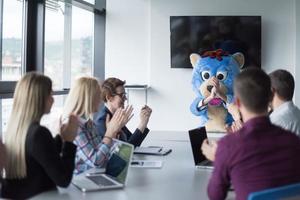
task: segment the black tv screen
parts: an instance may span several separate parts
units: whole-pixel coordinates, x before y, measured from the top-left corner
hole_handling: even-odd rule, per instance
[[[244,67],[252,66],[261,67],[261,16],[170,16],[171,46],[171,68],[193,68],[190,63],[189,56],[192,53],[196,53],[201,54],[206,51],[219,49],[223,49],[231,54],[238,52],[242,52],[245,57],[245,63]]]

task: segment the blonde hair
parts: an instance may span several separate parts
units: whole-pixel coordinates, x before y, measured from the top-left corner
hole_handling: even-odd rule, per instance
[[[63,117],[67,117],[72,113],[76,115],[81,116],[87,119],[93,119],[93,115],[95,111],[95,109],[99,109],[98,108],[94,108],[94,100],[97,94],[98,95],[100,99],[101,92],[100,91],[100,85],[99,81],[95,78],[91,77],[81,77],[75,81],[73,86],[72,86],[68,96],[65,102],[63,112]]]
[[[22,178],[26,177],[26,169],[25,146],[26,137],[30,126],[32,123],[37,122],[39,123],[41,118],[45,112],[47,98],[51,95],[52,89],[52,82],[50,78],[41,74],[31,72],[23,76],[16,86],[13,99],[13,103],[12,112],[8,124],[6,133],[4,135],[4,140],[6,148],[7,154],[7,161],[5,169],[5,174],[6,178],[14,179],[15,178]]]

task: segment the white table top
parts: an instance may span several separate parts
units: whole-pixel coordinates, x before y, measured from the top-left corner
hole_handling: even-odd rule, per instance
[[[178,137],[178,141],[174,135],[173,135],[170,140],[162,139],[156,139],[157,134],[172,134],[170,133],[156,133],[154,132],[152,136],[149,134],[143,144],[143,146],[152,145],[160,145],[166,148],[171,148],[172,152],[168,155],[164,156],[149,156],[135,155],[135,158],[153,160],[163,160],[163,167],[160,169],[130,168],[127,186],[123,189],[83,193],[71,184],[67,189],[59,189],[59,191],[52,191],[43,193],[35,197],[34,199],[95,199],[108,199],[112,200],[116,199],[121,200],[134,200],[138,199],[147,200],[173,199],[171,200],[194,199],[207,200],[207,185],[210,177],[211,171],[207,169],[196,169],[194,165],[191,148],[188,139],[187,133],[173,133],[178,134],[183,138]],[[233,194],[229,194],[229,199],[233,199]]]

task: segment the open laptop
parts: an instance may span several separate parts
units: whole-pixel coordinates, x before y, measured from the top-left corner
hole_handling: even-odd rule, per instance
[[[213,169],[213,163],[206,158],[202,153],[201,148],[201,146],[203,142],[207,137],[207,135],[205,127],[202,127],[200,128],[189,130],[189,136],[192,150],[193,154],[194,161],[195,165],[196,168],[205,169]]]
[[[128,174],[129,168],[132,158],[134,148],[133,145],[114,139],[113,142],[113,146],[111,147],[112,155],[108,163],[106,168],[105,173],[101,173],[101,170],[95,170],[93,169],[79,175],[73,177],[72,182],[75,186],[79,188],[83,192],[94,191],[110,189],[122,188],[126,185]]]

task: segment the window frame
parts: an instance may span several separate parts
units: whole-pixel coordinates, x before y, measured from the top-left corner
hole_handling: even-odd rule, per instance
[[[0,80],[0,99],[12,98],[13,96],[13,94],[16,84],[17,81],[4,81]],[[0,77],[2,77],[2,49],[3,45],[2,41],[3,37],[3,7],[4,1],[2,0],[0,2]],[[23,61],[23,47],[22,48],[22,63]],[[22,41],[24,36],[24,35],[22,32]],[[2,111],[0,114],[1,119],[2,117]],[[23,3],[23,11],[24,9],[24,1]],[[0,102],[0,106],[2,109],[2,105]],[[22,64],[21,64],[22,70],[23,70]],[[23,14],[23,19],[24,17],[24,12]],[[21,31],[24,32],[24,31],[25,30]],[[0,127],[1,129],[1,124]],[[23,46],[23,44],[21,45]]]
[[[44,73],[44,63],[45,29],[46,0],[23,0],[23,30],[22,39],[23,43],[22,52],[22,63],[21,65],[23,74],[27,72],[34,71]],[[93,4],[80,0],[57,0],[86,10],[94,13],[94,28],[93,61],[92,76],[96,77],[103,80],[105,76],[105,31],[106,9],[106,0],[98,0]],[[13,98],[14,91],[17,81],[4,81],[0,80],[0,100],[9,98]],[[0,5],[0,76],[2,72],[2,51],[3,29],[3,0],[1,0]],[[53,95],[65,95],[69,93],[69,88],[63,88],[65,89],[53,91]],[[0,114],[0,130],[2,130],[2,111]],[[65,38],[72,34],[70,33],[64,36]],[[71,60],[71,49],[69,49],[70,58]],[[0,109],[2,109],[2,103],[0,102]],[[72,23],[72,19],[67,23]],[[64,66],[66,63],[68,61],[64,61]],[[70,79],[72,77],[65,77]],[[68,6],[72,9],[72,6]],[[64,58],[64,60],[68,58]]]
[[[34,71],[44,73],[44,57],[45,13],[45,8],[46,0],[24,0],[23,25],[24,23],[23,35],[22,69],[23,73]],[[101,79],[104,79],[105,71],[104,67],[105,63],[105,28],[106,0],[99,0],[95,1],[95,5],[89,3],[82,0],[58,0],[92,12],[94,13],[94,44],[93,67],[92,71],[94,76]],[[5,98],[11,98],[17,81],[0,81],[0,99]],[[3,9],[3,1],[0,1],[0,60],[2,60],[2,41],[3,33],[2,35]],[[59,94],[64,94],[69,88],[57,91]],[[2,72],[2,61],[0,64],[0,76]],[[67,37],[72,34],[68,33]]]

